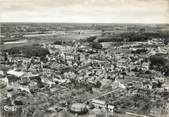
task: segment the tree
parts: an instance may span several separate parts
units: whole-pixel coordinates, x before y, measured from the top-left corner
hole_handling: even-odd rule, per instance
[[[95,86],[96,88],[100,88],[101,86],[101,82],[99,81],[97,81]]]
[[[169,60],[161,55],[154,55],[150,57],[150,67],[149,65],[150,69],[154,69],[163,73],[165,74],[163,75],[169,76]]]
[[[150,67],[152,67],[154,65],[165,66],[167,62],[168,63],[169,63],[169,59],[168,61],[165,57],[158,55],[154,55],[150,57]]]
[[[53,43],[56,45],[62,45],[63,41],[61,40],[57,40]]]
[[[12,48],[11,48],[7,50],[6,50],[10,55],[19,54],[20,54],[20,50],[19,47],[14,47]]]
[[[90,43],[91,47],[95,49],[102,49],[102,44],[101,44],[97,42],[94,42]]]
[[[49,50],[45,48],[43,48],[39,46],[32,45],[32,46],[17,47],[12,48],[5,51],[9,52],[10,55],[16,54],[20,54],[22,51],[22,54],[26,57],[38,56],[39,57],[45,57],[48,53],[49,55]]]
[[[92,42],[98,37],[94,36],[90,36],[92,37],[89,37],[85,40],[88,42]]]
[[[164,39],[164,44],[167,45],[168,45],[169,41],[169,38],[165,38],[167,39]]]

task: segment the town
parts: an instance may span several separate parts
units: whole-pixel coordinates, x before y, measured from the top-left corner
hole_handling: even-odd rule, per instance
[[[169,56],[169,38],[165,36],[161,37],[156,34],[156,32],[150,33],[143,29],[136,30],[132,28],[128,29],[132,32],[123,32],[119,34],[115,34],[113,32],[98,28],[99,29],[87,35],[85,32],[80,31],[68,32],[62,29],[56,29],[58,30],[62,30],[63,35],[72,35],[72,32],[81,39],[54,39],[57,35],[62,33],[57,31],[51,33],[44,31],[39,34],[31,35],[27,33],[26,36],[20,35],[18,36],[26,40],[32,40],[29,38],[42,38],[42,43],[38,42],[31,45],[25,45],[7,48],[8,42],[1,42],[1,52],[0,77],[1,99],[1,109],[2,117],[85,117],[169,117]],[[43,39],[52,35],[53,42],[49,43],[43,43]],[[15,39],[4,32],[1,40],[5,40],[5,33],[8,38]],[[88,34],[90,31],[86,30]],[[134,34],[132,30],[136,31]]]

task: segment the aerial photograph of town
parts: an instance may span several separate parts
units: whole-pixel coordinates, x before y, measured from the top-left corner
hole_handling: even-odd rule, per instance
[[[165,8],[164,2],[159,2],[151,0],[148,3],[143,0],[132,0],[136,2],[129,0],[121,0],[116,3],[117,0],[111,0],[107,3],[103,0],[99,2],[95,0],[85,0],[89,2],[76,2],[80,0],[69,0],[74,2],[68,5],[67,2],[62,3],[57,0],[58,4],[47,4],[46,0],[38,0],[42,1],[43,5],[38,2],[37,6],[28,8],[26,5],[30,5],[30,2],[26,2],[15,4],[11,2],[2,3],[1,11],[5,11],[0,18],[4,19],[0,24],[0,117],[169,117],[169,23],[165,17],[155,20],[157,14],[152,14],[157,12],[160,14],[164,11],[157,9],[161,7]],[[50,9],[47,5],[53,7],[52,11],[59,13],[59,10],[67,14],[60,17],[50,16],[51,10],[43,19],[40,14],[37,18],[33,13],[37,11],[40,13],[44,10]],[[112,11],[118,18],[122,15],[126,17],[126,20],[114,20],[113,24],[109,20],[99,19],[103,10],[105,19],[108,19],[106,13],[112,14],[106,10]],[[23,12],[29,11],[29,15],[24,15],[22,20],[21,16],[21,4],[25,6]],[[150,13],[151,9],[147,10],[146,5],[150,8],[152,4],[159,6]],[[133,7],[128,10],[134,9],[125,16],[123,12],[130,7],[131,3]],[[139,3],[146,8],[134,7],[132,4]],[[76,19],[78,21],[68,21],[64,16],[73,16],[68,18]],[[135,20],[138,12],[142,19]],[[79,11],[75,8],[86,8],[86,12],[82,10]],[[59,19],[60,23],[53,22],[54,18]],[[81,14],[84,16],[74,16],[71,14]],[[87,14],[90,10],[93,16],[91,16]],[[60,7],[56,11],[54,6]],[[107,5],[107,7],[99,7],[102,5]],[[30,16],[33,20],[26,19]],[[10,3],[10,7],[4,6]],[[115,14],[116,9],[118,9],[118,13]],[[115,8],[111,9],[112,4]],[[22,0],[13,0],[17,2]],[[49,16],[52,19],[49,22]],[[37,8],[40,7],[38,10],[32,8]],[[158,18],[163,16],[159,15]]]

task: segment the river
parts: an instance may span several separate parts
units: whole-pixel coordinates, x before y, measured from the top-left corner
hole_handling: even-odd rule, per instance
[[[9,49],[13,47],[23,46],[36,44],[47,43],[52,43],[56,41],[57,40],[75,40],[84,39],[88,37],[96,35],[101,35],[98,33],[92,34],[88,33],[87,35],[87,33],[83,34],[72,33],[72,34],[61,35],[51,36],[39,36],[39,38],[37,38],[37,36],[29,38],[21,40],[8,42],[4,42],[4,45],[0,45],[0,48],[7,49]]]

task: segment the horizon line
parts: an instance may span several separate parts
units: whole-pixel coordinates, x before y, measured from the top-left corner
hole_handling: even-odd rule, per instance
[[[9,21],[5,22],[2,22],[0,21],[1,24],[14,23],[24,23],[22,24],[30,23],[36,24],[35,23],[39,24],[37,23],[48,24],[46,23],[51,24],[158,24],[169,25],[169,23],[142,23],[140,22],[136,23],[132,22],[134,23],[130,22],[126,22],[122,23],[116,22],[118,23],[114,22],[42,22],[32,21],[26,22],[28,21],[24,22],[15,21],[13,22],[7,22]]]

